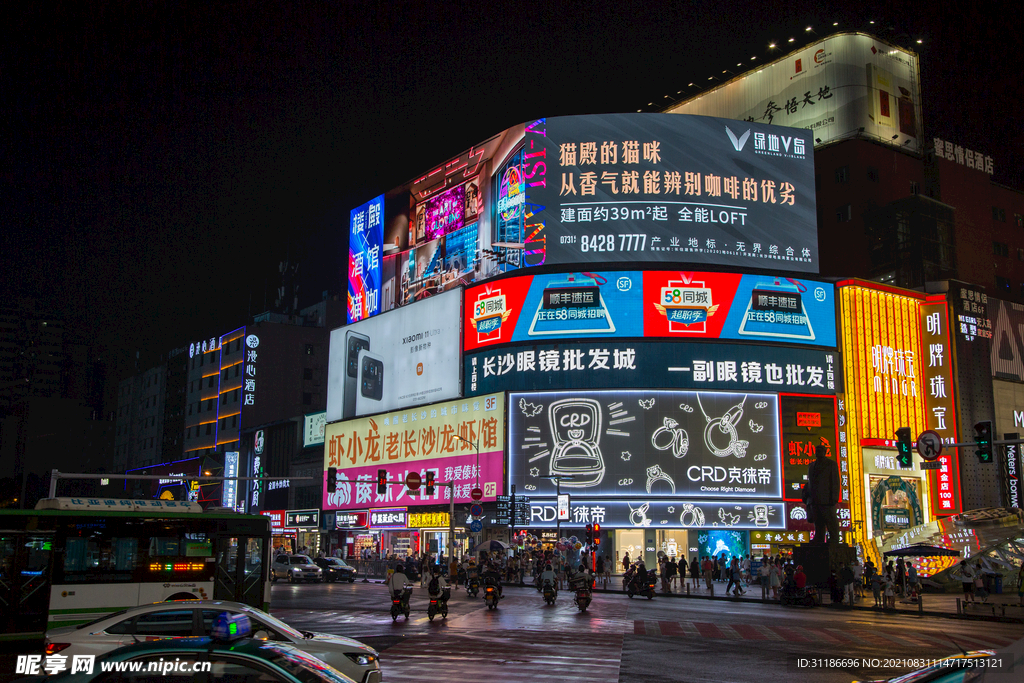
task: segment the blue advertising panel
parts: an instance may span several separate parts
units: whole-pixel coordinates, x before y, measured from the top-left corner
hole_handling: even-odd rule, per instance
[[[786,277],[742,275],[721,334],[722,339],[755,339],[784,341],[834,347],[836,343],[835,289],[832,284]]]
[[[384,194],[350,211],[350,222],[348,282],[347,320],[350,324],[380,313],[382,240]]]
[[[786,392],[805,394],[833,395],[842,390],[840,355],[834,351],[795,346],[788,347],[730,343],[593,340],[589,342],[551,344],[488,349],[464,355],[464,389],[467,396],[510,390],[532,390],[647,387]]]

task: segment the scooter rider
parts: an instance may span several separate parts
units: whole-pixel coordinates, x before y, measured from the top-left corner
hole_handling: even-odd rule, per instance
[[[638,560],[635,566],[636,568],[633,576],[632,581],[635,586],[635,590],[638,592],[642,591],[646,586],[648,578],[648,573],[643,560]]]
[[[439,595],[448,584],[442,572],[442,567],[439,565],[432,565],[431,570],[432,577],[428,585],[428,592],[432,595]]]
[[[549,582],[557,591],[557,576],[553,570],[551,564],[547,564],[544,570],[540,575],[540,586],[543,590],[544,583]]]
[[[485,567],[481,578],[484,585],[491,584],[497,587],[499,598],[503,594],[500,574],[492,563],[489,562]]]
[[[410,583],[408,578],[404,571],[404,566],[400,564],[396,566],[394,573],[387,581],[387,585],[392,598],[401,595],[405,585]]]

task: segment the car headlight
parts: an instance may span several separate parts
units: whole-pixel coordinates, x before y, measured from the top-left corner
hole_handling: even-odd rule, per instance
[[[290,570],[293,572],[299,573],[301,570],[299,567],[294,567]]]
[[[377,660],[376,656],[366,653],[346,653],[346,656],[357,665],[366,667],[368,666],[372,666]]]

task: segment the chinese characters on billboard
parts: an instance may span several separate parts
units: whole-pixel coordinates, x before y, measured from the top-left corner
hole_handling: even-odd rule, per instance
[[[933,303],[923,303],[920,308],[921,316],[920,327],[922,348],[927,362],[922,362],[922,368],[928,428],[937,432],[945,443],[956,443],[957,439],[950,339],[946,303],[944,299]],[[939,457],[940,469],[928,472],[933,515],[947,515],[961,512],[958,457],[956,448],[944,449]]]
[[[395,504],[414,506],[444,503],[450,501],[450,489],[440,485],[432,496],[426,496],[424,488],[413,494],[405,486],[406,475],[414,470],[425,479],[428,471],[434,472],[438,481],[454,481],[455,503],[469,503],[472,489],[478,486],[482,489],[485,501],[494,501],[503,488],[504,446],[504,395],[497,394],[409,408],[369,418],[361,418],[327,424],[325,438],[324,478],[328,467],[338,468],[338,487],[333,493],[324,488],[324,510],[353,509]],[[377,494],[377,473],[380,468],[386,470],[389,483],[386,494]]]
[[[347,318],[350,323],[370,317],[380,312],[382,240],[382,228],[384,196],[382,195],[350,211]]]

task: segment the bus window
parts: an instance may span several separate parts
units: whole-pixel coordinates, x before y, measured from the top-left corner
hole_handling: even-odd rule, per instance
[[[94,534],[88,537],[67,538],[66,542],[63,567],[66,581],[128,581],[135,570],[138,558],[138,542],[136,538],[109,538],[99,534]]]
[[[149,557],[168,556],[178,556],[182,554],[179,550],[179,537],[155,537],[150,539],[149,552]]]

